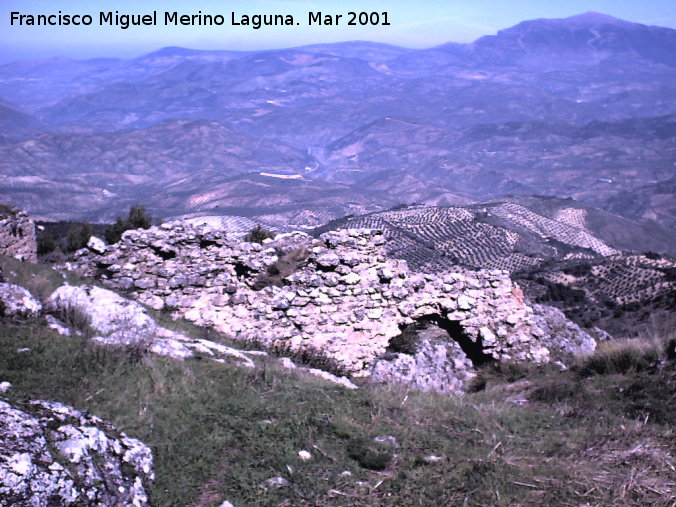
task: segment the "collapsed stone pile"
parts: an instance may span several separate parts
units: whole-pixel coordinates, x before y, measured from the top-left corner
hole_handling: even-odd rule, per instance
[[[435,341],[434,363],[442,362],[445,380],[434,380],[440,365],[431,366],[428,346],[418,354],[410,351],[418,380],[428,375],[431,389],[456,390],[475,365],[492,360],[527,360],[539,362],[551,360],[552,339],[536,323],[533,310],[505,271],[461,271],[441,276],[410,272],[405,261],[386,258],[383,250],[384,238],[378,230],[344,230],[328,232],[316,240],[303,233],[284,234],[262,245],[239,241],[218,230],[176,222],[145,230],[127,231],[119,243],[109,247],[103,254],[82,250],[72,268],[84,272],[154,308],[168,310],[199,325],[210,326],[236,339],[290,351],[319,350],[356,376],[368,376],[377,369],[385,380],[392,372],[381,361],[401,359],[401,353],[391,346],[408,324],[432,324],[446,331],[446,340]],[[564,348],[588,347],[593,341],[583,333],[564,344]]]
[[[0,254],[15,257],[30,262],[37,262],[37,246],[35,232],[35,225],[25,212],[10,208],[0,204]]]

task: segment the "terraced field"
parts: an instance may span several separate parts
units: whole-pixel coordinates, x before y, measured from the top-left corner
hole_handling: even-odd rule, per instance
[[[599,325],[614,331],[618,329],[634,329],[636,322],[643,322],[654,313],[676,311],[676,263],[668,256],[645,252],[628,252],[613,246],[598,234],[614,239],[617,230],[627,231],[622,238],[623,243],[643,247],[647,245],[661,247],[653,231],[632,223],[628,230],[624,221],[613,222],[614,217],[607,215],[599,218],[599,210],[586,209],[573,201],[559,199],[527,197],[522,205],[514,198],[471,205],[444,207],[415,206],[343,218],[314,231],[319,233],[329,229],[352,228],[374,228],[383,230],[388,241],[386,248],[389,255],[406,260],[413,269],[428,272],[449,272],[460,266],[477,269],[506,269],[519,282],[532,300],[558,306],[572,318],[585,325]],[[666,251],[674,238],[664,237]]]
[[[553,238],[569,245],[581,248],[589,249],[602,256],[612,255],[619,252],[588,232],[585,228],[583,210],[572,208],[564,208],[558,213],[559,219],[551,219],[536,213],[525,207],[514,203],[503,203],[491,208],[492,213],[510,223],[516,228],[525,227],[529,230],[541,235],[543,239]]]
[[[191,215],[186,215],[180,218],[185,219],[194,224],[204,224],[219,229],[227,230],[231,234],[235,236],[243,236],[260,224],[267,229],[275,229],[270,224],[240,216],[230,216],[226,215],[222,216],[207,215],[203,216]]]
[[[595,289],[596,293],[602,297],[610,299],[619,305],[628,305],[648,300],[652,300],[672,295],[676,302],[676,296],[674,284],[676,272],[676,262],[666,259],[656,262],[644,256],[635,255],[633,256],[614,256],[603,263],[594,266],[590,274],[582,283]]]
[[[666,258],[652,259],[650,255],[630,254],[625,253],[602,258],[579,260],[565,260],[550,264],[544,269],[535,269],[518,273],[515,278],[532,300],[559,307],[571,318],[587,326],[593,325],[601,327],[614,334],[629,335],[642,332],[660,321],[665,321],[667,315],[676,313],[676,261]]]
[[[525,207],[511,202],[497,202],[480,205],[449,207],[427,207],[419,206],[373,213],[356,217],[349,217],[330,223],[328,228],[381,228],[389,240],[388,249],[390,255],[406,259],[414,269],[429,271],[443,271],[455,265],[462,265],[474,268],[497,268],[517,272],[535,267],[548,260],[564,258],[566,255],[579,258],[592,258],[615,254],[619,252],[584,229],[584,215],[573,209],[561,214],[562,220],[552,219],[536,213]]]

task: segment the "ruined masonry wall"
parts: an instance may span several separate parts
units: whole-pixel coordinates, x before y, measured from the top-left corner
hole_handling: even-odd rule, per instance
[[[21,211],[6,213],[0,213],[0,254],[20,258],[29,262],[37,262],[37,246],[35,232],[35,225],[25,212]]]
[[[74,268],[99,277],[107,285],[123,292],[156,309],[167,309],[199,325],[212,327],[239,340],[250,341],[269,347],[282,345],[296,349],[307,347],[324,350],[356,375],[366,375],[374,360],[383,354],[390,340],[401,332],[401,327],[427,316],[459,322],[465,335],[486,354],[500,360],[512,359],[546,361],[549,357],[542,330],[535,324],[532,310],[505,271],[459,272],[441,276],[411,272],[404,261],[387,258],[383,251],[384,239],[379,230],[341,230],[326,233],[316,240],[300,232],[282,235],[263,245],[248,243],[229,238],[224,232],[181,222],[166,224],[143,231],[129,231],[103,255],[81,250]],[[284,287],[268,287],[256,292],[252,287],[258,275],[278,260],[280,253],[303,248],[309,254],[299,270],[286,278]]]

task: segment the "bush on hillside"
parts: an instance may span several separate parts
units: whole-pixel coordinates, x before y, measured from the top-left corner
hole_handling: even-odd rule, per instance
[[[545,290],[544,294],[536,298],[538,303],[545,303],[552,301],[561,302],[570,304],[584,302],[586,298],[585,292],[579,289],[575,289],[570,286],[544,279],[539,277],[536,281],[544,286]]]
[[[17,213],[17,209],[11,206],[6,204],[0,203],[0,215],[6,216],[9,215],[14,215]]]
[[[57,250],[59,246],[53,234],[48,231],[46,231],[37,237],[37,253],[42,256],[53,252]]]
[[[589,275],[592,271],[592,267],[591,263],[587,262],[579,262],[564,268],[563,271],[566,274],[571,275],[576,277],[580,277]]]
[[[282,287],[284,284],[283,280],[287,277],[299,270],[303,262],[309,257],[309,251],[305,248],[295,248],[285,253],[280,253],[277,261],[267,267],[266,271],[259,274],[251,287],[255,290],[261,290],[266,287],[273,286]]]
[[[245,235],[244,241],[254,243],[261,243],[267,239],[273,239],[275,235],[272,231],[265,229],[259,224]]]
[[[653,340],[634,338],[636,339],[620,340],[599,345],[595,352],[584,359],[580,368],[581,373],[585,375],[605,375],[634,373],[655,370],[665,350],[664,345]]]
[[[288,357],[296,364],[325,371],[337,376],[349,377],[351,372],[345,365],[341,363],[325,350],[312,347],[295,348],[284,342],[280,342],[275,344],[272,348],[273,353],[280,357]]]
[[[411,355],[415,355],[418,350],[420,338],[418,333],[419,329],[415,322],[403,328],[401,333],[390,340],[386,349],[387,352],[408,354]]]
[[[356,438],[347,445],[348,456],[354,460],[364,469],[376,471],[382,471],[388,468],[392,460],[392,455],[388,452],[379,448],[372,442],[364,438]]]
[[[84,223],[72,225],[68,231],[66,238],[65,250],[68,252],[73,252],[86,247],[89,240],[92,235],[92,226],[88,223]]]
[[[148,215],[144,206],[136,204],[131,206],[127,219],[118,216],[116,222],[105,230],[104,234],[106,241],[110,244],[116,243],[120,240],[123,233],[128,230],[139,229],[147,229],[151,227],[152,223],[152,217]]]

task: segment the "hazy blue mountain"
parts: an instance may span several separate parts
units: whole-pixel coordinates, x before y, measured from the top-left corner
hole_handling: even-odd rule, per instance
[[[0,96],[9,102],[9,110],[1,112],[3,171],[15,178],[60,174],[75,177],[86,173],[89,186],[102,167],[108,174],[142,174],[161,190],[173,177],[213,170],[224,177],[268,167],[283,168],[311,182],[344,185],[373,193],[372,199],[360,194],[365,207],[417,201],[433,204],[455,204],[512,193],[531,193],[571,197],[635,217],[653,218],[676,228],[675,212],[668,206],[675,159],[676,30],[631,23],[595,12],[567,18],[530,20],[467,44],[448,43],[422,51],[361,41],[264,51],[209,51],[170,47],[130,60],[109,59],[14,62],[0,67]],[[180,129],[209,131],[202,155],[190,153],[192,137],[179,135]],[[30,139],[36,133],[20,125],[39,125],[49,133]]]
[[[522,63],[528,65],[529,61],[539,61],[543,57],[554,65],[561,65],[588,62],[620,55],[629,58],[642,58],[655,63],[676,66],[676,30],[633,23],[598,13],[590,12],[563,19],[541,19],[525,21],[511,28],[499,31],[497,35],[482,37],[472,44],[472,51],[480,61],[503,65],[507,64]],[[581,56],[580,61],[570,60],[573,55]]]
[[[14,104],[9,103],[0,99],[0,144],[10,143],[40,132],[44,127],[38,119],[20,110],[20,108]]]

